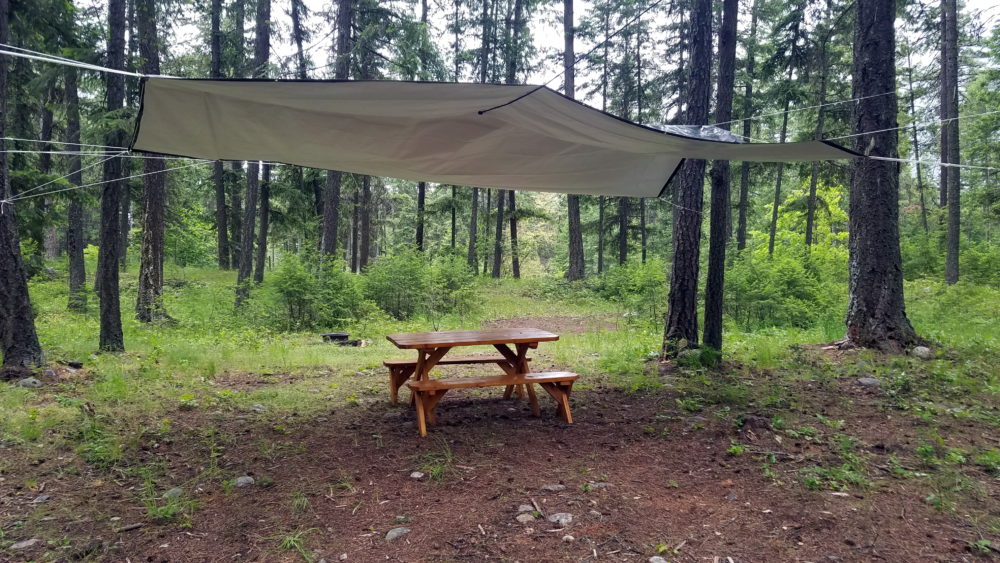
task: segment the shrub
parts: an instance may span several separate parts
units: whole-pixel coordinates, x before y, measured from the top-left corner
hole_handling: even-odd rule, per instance
[[[365,272],[363,286],[365,296],[373,301],[385,312],[397,319],[405,319],[424,309],[431,272],[425,256],[414,250],[408,249],[397,253],[381,256],[372,263]]]
[[[595,289],[604,298],[621,303],[627,308],[649,319],[658,320],[663,313],[667,288],[666,268],[664,263],[656,258],[643,263],[639,261],[630,261],[624,265],[612,267],[598,280]]]
[[[356,276],[345,271],[342,261],[315,261],[316,265],[308,269],[299,256],[290,254],[283,257],[278,267],[269,278],[269,286],[283,313],[284,320],[289,330],[319,327],[338,328],[361,317],[373,307],[362,296]]]

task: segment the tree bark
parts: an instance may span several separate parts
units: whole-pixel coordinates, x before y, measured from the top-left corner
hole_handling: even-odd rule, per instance
[[[49,106],[55,102],[56,90],[56,78],[53,74],[48,80],[45,90],[43,101],[40,108],[41,118],[39,137],[44,143],[39,144],[39,150],[44,151],[53,151],[53,145],[49,143],[53,135],[53,113]],[[58,259],[60,253],[58,231],[57,227],[53,224],[45,227],[44,245],[45,257],[50,260]],[[43,175],[51,174],[52,162],[52,155],[45,152],[39,153],[38,168]],[[54,203],[49,197],[44,199],[44,209],[46,213],[51,213]]]
[[[778,212],[781,203],[782,185],[784,170],[784,162],[778,162],[777,171],[769,232],[768,255],[772,256],[774,251],[776,235]],[[779,135],[779,143],[784,143],[787,137],[788,119],[790,102],[791,100],[790,96],[786,96],[782,121],[782,126]],[[793,74],[791,67],[788,74],[788,81],[791,82]]]
[[[746,48],[747,53],[746,66],[746,81],[744,93],[743,112],[743,134],[744,140],[749,141],[752,131],[753,91],[758,13],[758,4],[755,0],[751,9],[751,22],[749,42]],[[744,160],[741,164],[740,190],[739,194],[737,234],[737,250],[743,250],[746,246],[748,201],[749,197],[749,182],[750,162]]]
[[[69,202],[66,242],[69,265],[69,298],[68,309],[76,311],[85,311],[87,307],[86,276],[84,256],[83,213],[83,205],[77,193]],[[78,90],[77,69],[73,67],[66,67],[65,74],[66,132],[67,150],[80,153],[80,116]],[[70,183],[76,186],[83,185],[82,156],[78,154],[69,156],[68,165],[70,173],[68,178]]]
[[[258,162],[249,162],[247,174],[247,190],[241,237],[241,258],[237,275],[236,299],[235,303],[238,308],[249,296],[250,282],[253,271],[254,247],[254,236],[260,183]],[[257,5],[253,73],[254,77],[260,78],[265,76],[270,52],[270,14],[271,0],[258,0]]]
[[[479,188],[473,187],[471,197],[471,212],[469,232],[469,240],[467,262],[470,268],[475,272],[478,268],[477,244],[478,228]]]
[[[425,211],[426,189],[426,182],[418,182],[417,191],[417,208],[416,213],[417,217],[416,232],[416,246],[418,251],[424,251],[424,219]]]
[[[230,267],[237,270],[241,261],[242,243],[242,216],[244,211],[242,205],[243,196],[242,181],[244,177],[243,162],[233,160],[230,164],[230,174],[227,182],[229,194],[229,219],[230,245]]]
[[[598,218],[598,259],[597,268],[598,274],[603,273],[605,268],[604,258],[605,236],[605,213],[606,199],[603,195],[598,198],[599,215]]]
[[[121,206],[124,184],[122,180],[123,162],[121,158],[112,158],[103,164],[103,178],[107,183],[103,185],[101,203],[101,222],[97,280],[100,308],[100,329],[99,348],[104,351],[117,352],[124,350],[124,344],[121,319],[119,285],[119,266],[121,239]],[[125,0],[108,0],[109,28],[107,58],[107,67],[115,69],[124,69],[125,34]],[[106,88],[107,112],[117,112],[122,108],[124,100],[124,78],[121,74],[106,73]],[[106,133],[105,142],[109,146],[123,146],[126,138],[120,129],[115,128]],[[119,149],[107,149],[108,153],[113,153]]]
[[[342,172],[328,170],[326,177],[326,187],[324,191],[322,244],[321,249],[324,254],[329,257],[337,256],[337,243],[339,226],[340,204],[342,180]]]
[[[323,215],[321,239],[322,243],[321,250],[328,257],[336,256],[340,214],[340,201],[342,181],[342,173],[338,171],[328,171],[326,187],[324,191]],[[353,17],[354,0],[338,0],[338,8],[336,21],[337,35],[335,46],[336,59],[335,76],[338,80],[346,80],[350,77],[351,28]]]
[[[266,263],[269,227],[270,209],[271,164],[264,164],[262,168],[262,177],[260,189],[260,226],[258,232],[258,238],[256,250],[256,257],[253,278],[256,284],[262,283]]]
[[[7,56],[0,56],[0,350],[3,354],[3,366],[30,368],[45,362],[36,332],[25,273],[21,255],[16,213],[14,205],[5,201],[12,197],[6,148],[6,142],[2,138],[6,136],[8,76]],[[9,44],[9,0],[0,0],[0,43]]]
[[[143,225],[140,258],[140,267],[137,293],[136,314],[139,321],[150,323],[167,318],[162,299],[163,285],[164,239],[166,196],[166,161],[158,158],[144,159],[144,186]],[[136,10],[140,55],[143,61],[142,72],[151,75],[160,75],[159,46],[156,25],[155,0],[136,0]],[[215,163],[221,170],[221,162]]]
[[[518,247],[517,217],[516,210],[516,202],[514,190],[508,190],[509,200],[510,232],[512,274],[515,279],[520,279],[520,269]]]
[[[618,220],[619,224],[618,231],[618,257],[619,265],[623,265],[627,263],[629,250],[628,231],[630,220],[630,200],[626,197],[620,197],[618,200]]]
[[[672,235],[674,247],[662,356],[666,358],[684,345],[696,346],[698,342],[697,294],[704,183],[705,161],[690,159],[685,162],[680,173],[680,184],[676,195],[675,218]],[[691,50],[688,85],[689,99],[686,118],[687,124],[704,124],[708,120],[712,47],[712,0],[695,0],[690,20],[691,28]]]
[[[228,231],[228,216],[226,202],[226,192],[224,168],[222,161],[215,161],[213,165],[213,182],[215,190],[216,213],[217,249],[218,267],[222,269],[230,269],[230,253]],[[221,0],[211,0],[210,15],[210,25],[211,77],[217,79],[222,77],[221,68]]]
[[[565,275],[566,279],[571,281],[580,280],[585,277],[585,260],[583,247],[582,228],[580,213],[580,195],[569,194],[567,198],[568,230],[568,266]],[[564,90],[566,97],[575,98],[575,38],[573,0],[563,0],[563,22],[564,44],[563,58],[564,78]]]
[[[915,96],[913,82],[913,66],[911,58],[912,47],[907,46],[907,62],[908,82],[909,104],[910,116],[913,121],[911,129],[913,150],[915,163],[914,164],[921,211],[921,223],[925,234],[929,234],[929,227],[925,194],[920,162],[920,152],[917,123],[917,116],[915,106]]]
[[[371,182],[371,177],[366,175],[362,177],[360,216],[360,244],[358,254],[358,267],[360,273],[367,268],[371,254],[371,201],[372,197]]]
[[[360,210],[361,189],[355,177],[355,188],[352,197],[352,216],[350,244],[350,259],[351,271],[355,273],[359,273]]]
[[[451,238],[450,245],[453,252],[456,248],[457,240],[457,187],[454,185],[451,186],[451,203],[450,207],[451,215]]]
[[[897,352],[920,341],[906,316],[905,309],[898,225],[899,163],[865,158],[854,159],[851,177],[849,215],[849,303],[846,321],[848,341],[855,345]],[[851,119],[855,151],[873,156],[897,158],[897,97],[880,95],[895,90],[895,0],[868,0],[855,3],[855,24],[852,98],[858,100]]]
[[[494,243],[492,277],[498,280],[501,276],[502,256],[503,244],[504,208],[506,196],[505,195],[505,190],[497,190],[496,216],[496,229]]]
[[[960,163],[960,151],[958,109],[958,49],[957,0],[941,0],[942,38],[941,101],[942,162],[956,164]],[[947,284],[955,284],[959,279],[960,225],[960,168],[943,165],[941,170],[942,186],[942,206],[947,205],[947,220],[945,278]]]
[[[827,48],[832,35],[834,22],[831,21],[830,6],[828,2],[826,18],[830,27],[825,32],[820,41],[819,66],[820,80],[817,105],[817,123],[815,133],[816,140],[822,140],[824,134],[828,68],[827,61]],[[812,166],[807,204],[805,243],[807,251],[814,241],[814,230],[816,199],[816,194],[819,176],[819,161],[813,161]]]
[[[704,344],[721,351],[723,338],[724,284],[726,252],[729,225],[728,206],[730,191],[730,162],[717,160],[712,163],[711,173],[710,243],[705,299]],[[715,120],[721,128],[729,130],[734,96],[738,8],[738,0],[724,0],[721,27],[719,33],[719,62]]]

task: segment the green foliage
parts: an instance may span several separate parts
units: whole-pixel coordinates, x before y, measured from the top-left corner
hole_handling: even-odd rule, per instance
[[[777,253],[772,258],[762,257],[756,253],[744,252],[736,258],[726,276],[726,311],[743,329],[750,330],[765,327],[780,327],[787,326],[805,328],[813,326],[826,316],[842,309],[843,298],[846,292],[844,286],[822,278],[815,268],[808,267],[802,256],[795,256],[790,253]],[[814,255],[809,260],[818,260]]]
[[[417,314],[439,315],[467,309],[475,304],[475,279],[461,258],[454,255],[447,255],[432,262],[422,253],[409,248],[396,253],[381,256],[367,269],[363,277],[363,291],[365,296],[373,301],[381,309],[396,319],[407,319]]]
[[[645,319],[659,321],[664,312],[665,298],[667,288],[666,265],[658,259],[651,259],[644,264],[638,260],[631,260],[624,265],[611,267],[600,277],[595,280],[594,289],[601,297],[619,303],[630,312],[637,314]]]
[[[289,254],[284,257],[268,281],[285,314],[285,320],[288,330],[298,330],[318,327],[329,328],[341,328],[363,316],[372,306],[362,298],[359,278],[345,271],[342,261],[332,261],[313,266],[311,272],[297,255]]]

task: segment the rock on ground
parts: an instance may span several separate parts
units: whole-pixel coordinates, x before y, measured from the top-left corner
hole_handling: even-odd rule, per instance
[[[28,549],[33,547],[41,542],[41,540],[37,538],[33,538],[31,539],[25,540],[17,542],[10,546],[10,550],[21,550]]]
[[[425,473],[420,471],[414,471],[410,473],[410,478],[417,480],[421,480],[425,477]]]
[[[29,388],[38,388],[43,385],[41,381],[36,378],[32,377],[28,377],[20,380],[15,383],[16,387]]]
[[[865,387],[880,387],[881,381],[878,379],[870,377],[862,377],[858,378],[857,382],[861,385]]]
[[[249,476],[242,476],[237,478],[233,482],[233,486],[240,488],[256,484],[254,478]]]
[[[518,508],[518,513],[532,512],[536,509],[531,505],[525,504],[521,504]]]
[[[556,513],[548,516],[548,521],[556,524],[562,526],[566,526],[573,522],[573,518],[572,514],[568,513]]]
[[[163,499],[174,499],[183,496],[183,489],[179,488],[180,487],[176,487],[168,490],[163,494]]]
[[[518,514],[515,518],[520,524],[526,524],[530,522],[535,520],[535,518],[530,512],[525,512]]]
[[[560,484],[551,484],[547,485],[541,486],[541,490],[549,492],[557,492],[565,490],[567,486]]]
[[[911,352],[912,355],[920,359],[927,360],[933,358],[933,353],[928,347],[924,346],[917,346],[912,349]]]
[[[387,541],[393,541],[402,537],[410,533],[412,531],[408,528],[404,527],[398,527],[392,529],[388,531],[385,537]]]

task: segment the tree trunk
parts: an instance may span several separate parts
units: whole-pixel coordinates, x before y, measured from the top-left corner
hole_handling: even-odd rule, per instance
[[[121,208],[119,216],[121,223],[119,232],[121,239],[118,246],[119,250],[118,266],[122,272],[127,270],[128,249],[132,225],[132,218],[131,214],[132,202],[132,197],[130,186],[127,180],[121,181]],[[121,175],[124,178],[132,175],[132,159],[123,159]],[[123,134],[123,139],[127,143],[126,137]]]
[[[241,259],[237,275],[236,306],[239,307],[248,298],[254,258],[254,238],[260,183],[258,162],[249,162],[247,174],[247,190],[241,237]],[[253,77],[260,78],[265,77],[270,51],[270,16],[271,0],[257,0],[253,70]],[[262,202],[261,207],[267,207]]]
[[[490,241],[489,235],[490,235],[489,213],[492,206],[492,199],[491,197],[493,190],[487,188],[485,193],[486,193],[483,210],[483,227],[484,247],[486,250],[483,256],[483,268],[482,273],[484,276],[489,272],[489,268],[491,256],[492,253],[488,250]]]
[[[266,263],[270,213],[271,164],[264,164],[262,168],[262,177],[260,191],[260,226],[258,232],[258,237],[253,278],[256,284],[262,283]]]
[[[259,162],[250,160],[247,164],[247,187],[244,202],[244,209],[240,239],[241,243],[240,258],[237,274],[236,299],[235,304],[238,309],[248,297],[253,267],[255,228],[259,191]]]
[[[898,220],[899,163],[858,157],[854,160],[851,177],[849,215],[849,306],[846,320],[848,339],[852,344],[896,353],[920,341],[905,313]],[[852,98],[857,100],[852,117],[852,131],[855,135],[854,150],[874,156],[897,158],[897,97],[880,95],[895,90],[895,0],[868,0],[855,3],[855,24]]]
[[[53,113],[49,106],[55,103],[56,89],[56,80],[54,74],[48,79],[43,100],[40,108],[41,120],[39,135],[39,139],[45,142],[39,145],[39,153],[38,168],[43,175],[50,175],[52,166],[52,155],[45,152],[53,150],[53,145],[49,143],[53,134]],[[52,224],[45,228],[45,233],[43,245],[46,259],[53,260],[57,259],[60,253],[58,231],[56,225]],[[46,213],[51,213],[54,203],[50,198],[45,198],[43,207]]]
[[[478,224],[479,188],[472,188],[471,203],[471,212],[469,232],[469,240],[467,262],[470,268],[475,272],[478,268],[477,244]]]
[[[605,235],[605,215],[606,199],[603,195],[598,198],[599,215],[598,220],[598,261],[597,268],[598,274],[603,273],[605,268],[604,259]]]
[[[619,265],[623,265],[627,263],[629,249],[628,232],[628,228],[630,220],[630,200],[626,197],[620,197],[618,200],[618,219],[619,223],[618,234],[618,257]]]
[[[921,165],[919,164],[920,156],[916,109],[915,108],[915,96],[913,82],[913,66],[911,58],[911,52],[912,48],[908,46],[907,52],[908,87],[910,116],[913,121],[911,129],[913,150],[915,163],[914,164],[921,211],[921,222],[925,235],[929,233],[929,225],[928,221],[927,210]]]
[[[827,49],[833,30],[833,24],[829,12],[826,17],[831,29],[826,30],[826,35],[820,39],[819,67],[820,71],[820,81],[818,97],[818,114],[815,135],[816,140],[822,140],[824,132],[828,66],[827,65]],[[807,251],[814,241],[814,229],[817,187],[819,174],[819,161],[813,161],[812,166],[807,206],[805,241]],[[828,12],[830,6],[828,3]]]
[[[510,232],[511,252],[512,274],[515,279],[520,279],[520,269],[518,247],[517,220],[515,190],[508,190],[509,199]]]
[[[164,238],[166,198],[166,161],[158,158],[144,159],[144,179],[143,225],[140,258],[140,267],[137,294],[136,313],[138,320],[147,323],[167,318],[162,299],[163,284]],[[142,72],[151,75],[160,75],[159,46],[156,25],[156,10],[154,0],[137,0],[136,12],[140,54],[143,61]],[[221,169],[221,162],[216,162],[217,169]]]
[[[695,347],[698,343],[697,298],[705,161],[690,159],[685,162],[680,173],[680,183],[676,195],[675,218],[672,235],[674,250],[662,355],[666,357],[685,344]],[[703,124],[707,122],[709,106],[712,47],[712,9],[711,0],[695,0],[690,19],[691,29],[691,43],[690,70],[688,84],[689,99],[686,118],[687,124]]]
[[[426,189],[426,182],[418,182],[417,191],[417,206],[416,243],[417,251],[424,251],[424,219],[425,211]]]
[[[775,185],[774,198],[772,208],[772,214],[769,231],[768,255],[772,257],[774,250],[776,235],[778,212],[781,202],[782,184],[784,169],[784,162],[778,162],[777,175]],[[782,126],[779,135],[779,143],[783,143],[786,141],[788,124],[788,112],[791,100],[790,96],[786,96],[782,121]],[[790,67],[788,75],[789,82],[791,82],[793,73]]]
[[[640,223],[639,227],[640,231],[641,259],[641,263],[645,264],[647,260],[647,237],[648,239],[646,216],[646,201],[644,198],[640,198],[639,203],[640,207],[639,212]]]
[[[112,158],[103,164],[103,180],[107,182],[102,188],[101,209],[100,246],[98,258],[98,278],[94,283],[99,286],[100,314],[100,329],[99,348],[104,351],[118,352],[124,350],[124,344],[120,312],[119,267],[122,221],[120,215],[124,184],[122,180],[123,162],[122,158]],[[124,69],[125,32],[125,0],[109,0],[109,28],[107,58],[107,67],[115,69]],[[121,74],[106,73],[106,88],[107,110],[110,114],[121,110],[124,100],[124,78]],[[105,136],[105,144],[109,146],[123,146],[126,138],[121,130],[113,129]],[[105,149],[111,154],[119,149]]]
[[[456,248],[457,238],[457,187],[453,184],[451,187],[451,240],[450,244],[453,252]]]
[[[366,175],[362,179],[362,185],[360,215],[360,243],[358,255],[358,264],[359,272],[364,271],[367,267],[371,253],[372,248],[371,243],[371,201],[372,197],[371,184],[371,177]]]
[[[230,176],[228,180],[229,198],[230,202],[229,206],[230,254],[230,267],[237,270],[241,261],[242,243],[242,216],[244,211],[242,205],[242,184],[241,180],[244,176],[243,165],[242,161],[232,161],[230,165]]]
[[[565,275],[566,279],[571,281],[584,279],[585,275],[585,263],[580,212],[580,195],[569,194],[567,198],[568,228],[568,266]],[[573,0],[563,0],[563,23],[564,45],[563,57],[564,81],[564,90],[566,97],[575,98],[575,38]]]
[[[941,74],[942,158],[943,162],[956,164],[960,163],[960,149],[958,111],[958,53],[957,0],[941,0],[942,20],[942,67]],[[942,179],[942,204],[947,206],[947,221],[945,279],[947,284],[955,284],[959,279],[960,221],[960,171],[959,167],[943,166],[941,175]]]
[[[326,177],[326,187],[324,191],[322,244],[321,249],[324,255],[332,257],[337,255],[337,242],[339,225],[340,201],[342,178],[342,172],[328,170]]]
[[[25,273],[21,256],[15,205],[6,202],[12,197],[5,140],[7,115],[6,111],[8,72],[6,56],[0,56],[0,349],[2,353],[4,366],[29,368],[44,363],[44,358],[36,332]],[[9,0],[0,0],[0,43],[9,44]]]
[[[710,175],[711,185],[710,241],[705,301],[704,343],[718,351],[722,349],[724,296],[724,280],[729,221],[728,208],[730,193],[730,161],[715,160],[712,164]],[[738,0],[724,0],[722,19],[719,34],[719,62],[715,120],[722,129],[730,129],[735,82],[735,65],[737,34]]]
[[[85,287],[86,277],[84,256],[83,215],[83,205],[78,194],[74,194],[69,204],[66,243],[69,262],[69,300],[68,309],[76,311],[85,311],[87,307],[87,296]],[[80,153],[80,118],[77,73],[76,67],[66,67],[65,74],[66,132],[67,150]],[[82,157],[78,154],[69,157],[68,166],[70,173],[68,177],[70,183],[79,186],[83,184]]]
[[[498,279],[501,277],[501,269],[502,263],[504,212],[505,198],[505,190],[497,190],[497,195],[496,212],[497,216],[496,221],[496,229],[494,243],[492,277]]]
[[[230,269],[230,253],[228,231],[228,217],[226,203],[226,193],[224,166],[221,161],[215,161],[213,165],[213,182],[215,190],[216,213],[217,249],[218,267],[222,269]],[[211,77],[217,79],[222,77],[221,68],[221,0],[211,0],[210,29]]]
[[[360,193],[361,189],[355,178],[355,189],[353,193],[352,217],[350,246],[351,250],[350,259],[351,271],[355,273],[359,273],[359,252],[360,230],[360,202],[361,198]]]
[[[758,3],[755,1],[751,9],[751,22],[749,42],[746,48],[747,52],[746,69],[746,81],[744,93],[743,112],[743,136],[745,141],[749,141],[752,133],[752,121],[751,117],[754,110],[753,101],[753,82],[754,82]],[[749,161],[742,161],[741,170],[737,232],[737,250],[743,250],[746,246],[748,201],[749,197],[749,179],[750,165]]]

